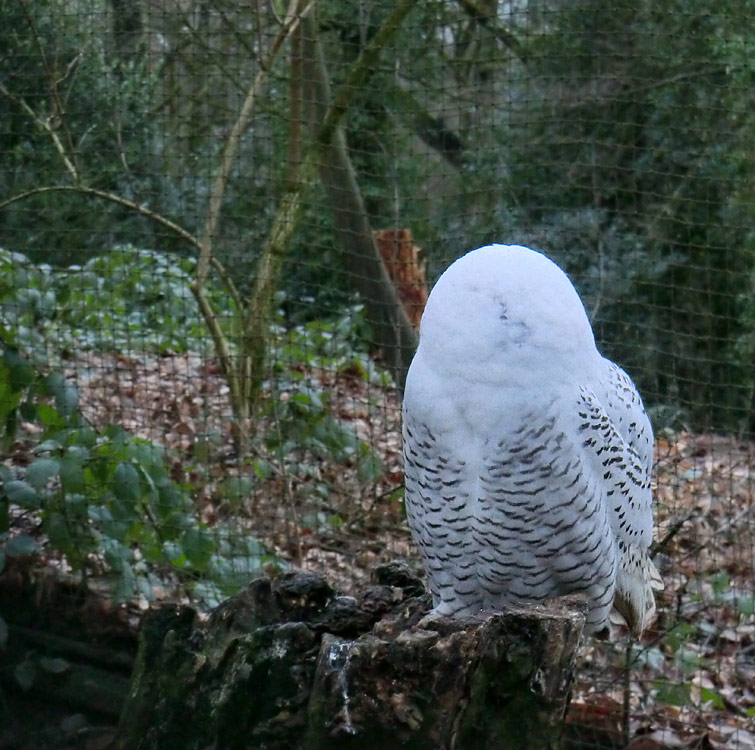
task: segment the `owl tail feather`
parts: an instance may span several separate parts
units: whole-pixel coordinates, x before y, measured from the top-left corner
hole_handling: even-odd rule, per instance
[[[620,562],[617,574],[614,608],[610,618],[612,622],[625,622],[634,636],[639,638],[644,630],[653,620],[656,612],[654,591],[664,590],[664,584],[655,566],[646,554],[635,548],[630,550],[629,558]],[[620,619],[616,619],[615,614],[620,615]],[[635,560],[630,559],[636,555]]]

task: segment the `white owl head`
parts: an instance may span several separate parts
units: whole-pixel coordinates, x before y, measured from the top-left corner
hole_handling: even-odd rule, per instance
[[[543,254],[518,245],[489,245],[470,252],[457,260],[442,275],[431,292],[421,324],[420,350],[424,347],[443,357],[449,366],[490,371],[491,380],[505,378],[507,369],[531,368],[534,377],[588,367],[600,358],[595,346],[593,333],[580,298],[565,273]]]

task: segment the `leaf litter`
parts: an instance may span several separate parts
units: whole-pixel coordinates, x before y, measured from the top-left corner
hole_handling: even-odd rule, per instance
[[[295,434],[282,435],[279,409],[297,395],[283,387],[269,393],[267,414],[257,422],[250,455],[241,460],[234,454],[227,387],[213,359],[193,354],[121,355],[84,351],[68,362],[66,377],[78,388],[81,414],[96,428],[117,422],[135,436],[164,445],[170,457],[172,477],[193,487],[195,502],[206,524],[231,520],[236,533],[253,535],[291,565],[323,573],[345,593],[367,583],[375,565],[401,556],[420,568],[403,515],[399,400],[395,392],[346,367],[338,372],[311,369],[303,374],[327,396],[325,408],[334,421],[358,439],[335,460],[315,439],[297,447]],[[576,675],[564,746],[570,748],[755,748],[755,476],[755,444],[733,437],[681,432],[660,435],[656,444],[656,562],[666,586],[658,595],[658,617],[639,643],[629,647],[622,628],[613,628],[607,641],[586,640]],[[8,460],[29,463],[22,429]],[[366,446],[375,460],[366,472],[360,445]],[[27,516],[18,516],[23,532],[34,533]],[[65,561],[48,556],[49,563],[65,571]]]

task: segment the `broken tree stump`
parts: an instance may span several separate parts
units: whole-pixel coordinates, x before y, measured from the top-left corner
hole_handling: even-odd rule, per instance
[[[319,574],[291,573],[276,580],[257,579],[246,590],[219,606],[204,624],[189,607],[165,607],[145,619],[130,692],[119,730],[119,747],[147,749],[236,748],[327,750],[383,748],[387,745],[414,748],[516,748],[520,750],[558,747],[584,616],[565,609],[536,607],[460,620],[426,616],[431,604],[420,583],[403,564],[393,562],[376,570],[375,583],[354,597],[339,596]]]
[[[373,236],[390,279],[393,283],[410,322],[415,331],[419,331],[420,322],[429,294],[424,265],[419,260],[420,248],[414,244],[411,229],[387,229],[373,231]]]

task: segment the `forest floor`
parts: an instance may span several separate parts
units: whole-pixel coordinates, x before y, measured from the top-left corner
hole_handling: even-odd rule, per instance
[[[607,641],[588,640],[584,646],[569,717],[566,747],[648,750],[680,748],[755,748],[755,444],[734,438],[708,434],[659,434],[656,443],[656,562],[666,584],[658,599],[658,618],[639,644],[628,645],[622,628],[615,628]],[[401,557],[419,566],[405,523],[400,491],[402,482],[399,405],[395,393],[368,383],[356,373],[304,372],[327,395],[329,415],[350,426],[380,460],[381,472],[366,479],[358,462],[297,449],[285,454],[268,448],[264,438],[253,444],[254,456],[275,469],[255,478],[242,502],[231,505],[221,489],[229,477],[253,474],[253,462],[236,460],[230,436],[227,388],[212,362],[193,355],[124,357],[90,353],[81,354],[67,372],[79,389],[82,414],[97,428],[115,422],[140,437],[160,443],[169,450],[175,477],[196,487],[196,503],[208,525],[232,516],[238,533],[252,533],[290,565],[324,573],[334,585],[347,593],[368,582],[376,564]],[[211,456],[197,457],[196,443],[206,435],[219,435]],[[269,418],[256,426],[260,437],[277,430],[274,403]],[[134,624],[147,604],[144,600],[129,606]],[[276,399],[284,404],[288,393],[280,391]]]

